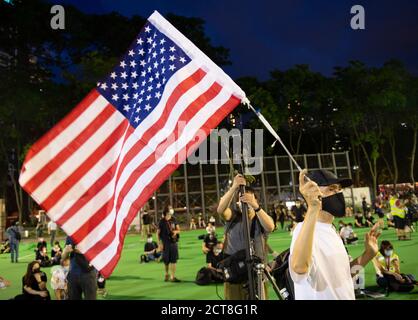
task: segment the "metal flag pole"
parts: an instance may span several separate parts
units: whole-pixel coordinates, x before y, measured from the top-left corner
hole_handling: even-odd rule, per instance
[[[276,140],[273,144],[272,146],[274,146],[277,140],[279,142],[291,160],[299,171],[301,173],[302,169],[292,155],[283,142],[280,137],[270,124],[260,112],[256,110],[255,109],[247,98],[246,98],[241,101],[245,105],[256,114],[259,119]],[[311,179],[305,175],[305,181],[311,181]],[[321,201],[323,197],[319,196],[318,197],[319,201]]]

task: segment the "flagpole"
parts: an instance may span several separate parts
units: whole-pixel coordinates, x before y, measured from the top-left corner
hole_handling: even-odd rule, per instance
[[[245,105],[256,114],[256,115],[266,128],[273,136],[276,140],[272,145],[273,148],[275,144],[278,141],[288,155],[291,160],[295,165],[299,172],[303,171],[302,170],[302,169],[288,149],[280,137],[263,115],[253,107],[247,97],[242,100],[242,103]],[[305,181],[312,181],[310,178],[305,175]],[[318,198],[321,202],[322,198],[323,197],[319,196],[318,197]]]

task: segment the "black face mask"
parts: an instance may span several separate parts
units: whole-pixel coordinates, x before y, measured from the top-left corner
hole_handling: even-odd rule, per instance
[[[322,210],[323,210],[331,214],[336,217],[343,217],[345,214],[345,200],[343,195],[344,194],[340,192],[334,195],[322,198]]]
[[[33,273],[40,273],[40,268],[37,268],[33,270]]]

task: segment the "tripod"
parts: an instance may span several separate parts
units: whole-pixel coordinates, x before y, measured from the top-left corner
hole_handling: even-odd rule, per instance
[[[266,300],[265,285],[264,287],[263,275],[263,273],[272,286],[277,296],[280,300],[287,300],[288,294],[286,290],[287,289],[282,289],[281,291],[279,287],[278,287],[274,278],[263,263],[257,263],[255,266],[257,277],[257,292],[258,300]]]
[[[247,267],[255,276],[254,282],[255,292],[255,300],[267,300],[266,294],[266,290],[265,281],[267,280],[271,285],[277,296],[280,300],[287,300],[288,294],[286,288],[280,289],[277,284],[274,278],[263,261],[259,257],[252,255],[251,259],[247,263]],[[247,284],[250,290],[250,283]]]
[[[266,295],[264,281],[264,276],[271,284],[275,292],[280,300],[286,300],[285,292],[280,290],[277,285],[274,278],[272,276],[261,259],[255,256],[255,251],[251,237],[249,217],[248,216],[248,208],[247,204],[241,201],[241,208],[243,221],[244,231],[245,246],[248,280],[247,284],[249,293],[248,296],[249,300],[266,300]],[[234,158],[240,163],[241,170],[244,175],[245,171],[244,168],[243,153],[238,154],[233,154]],[[245,185],[240,185],[240,195],[245,194]],[[243,128],[242,121],[242,117],[241,115],[239,128],[242,133]],[[231,123],[236,127],[236,121],[231,114]]]

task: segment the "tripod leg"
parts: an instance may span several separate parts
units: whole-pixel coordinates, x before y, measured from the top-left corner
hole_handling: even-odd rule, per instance
[[[264,286],[263,275],[263,270],[257,270],[257,284],[258,300],[266,300],[265,285]]]
[[[286,300],[286,299],[282,294],[280,291],[279,287],[277,285],[275,280],[271,275],[265,268],[264,271],[264,272],[267,278],[271,284],[277,296],[280,300]]]

